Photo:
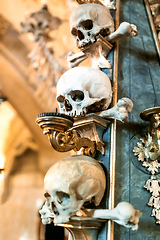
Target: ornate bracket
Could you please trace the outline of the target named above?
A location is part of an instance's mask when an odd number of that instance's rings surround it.
[[[160,225],[160,210],[159,212],[160,206],[160,181],[156,175],[154,174],[158,173],[160,165],[160,107],[156,107],[148,109],[147,109],[140,114],[141,119],[145,120],[150,122],[150,131],[147,135],[147,136],[141,139],[141,142],[138,142],[138,147],[134,147],[133,153],[134,151],[135,156],[138,156],[138,160],[141,161],[143,166],[147,168],[147,170],[151,173],[151,177],[146,183],[144,187],[149,191],[152,195],[149,201],[148,205],[153,207],[152,216],[153,216],[157,219],[156,223]]]
[[[38,116],[36,122],[43,130],[43,133],[48,135],[51,144],[53,148],[57,151],[62,152],[66,152],[72,150],[77,151],[81,151],[82,155],[94,156],[97,150],[101,152],[104,156],[104,144],[101,139],[104,130],[108,125],[109,121],[105,120],[102,118],[93,114],[89,114],[86,116],[73,119],[73,118],[67,115],[56,113],[43,113]]]
[[[106,222],[105,220],[101,219],[95,219],[87,217],[72,217],[69,223],[62,224],[58,224],[58,226],[61,226],[66,228],[70,233],[73,239],[76,240],[84,239],[91,240],[97,240],[98,232],[99,228],[100,230],[104,222]]]
[[[150,122],[150,132],[148,135],[148,139],[146,155],[148,152],[148,157],[146,158],[150,158],[153,161],[157,159],[160,155],[160,107],[155,107],[146,110],[140,114],[141,119],[145,120]]]

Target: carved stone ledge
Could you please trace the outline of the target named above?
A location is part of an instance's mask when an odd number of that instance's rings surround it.
[[[76,129],[77,132],[80,132],[80,136],[81,135],[88,138],[96,143],[96,149],[102,153],[104,156],[104,144],[102,140],[103,133],[110,123],[110,121],[98,116],[95,114],[89,114],[83,117],[78,117],[74,119],[74,122],[73,129]]]
[[[102,136],[104,131],[107,127],[110,122],[94,114],[89,114],[85,116],[82,116],[74,118],[64,114],[52,113],[42,113],[37,117],[36,123],[43,129],[43,133],[48,135],[51,144],[54,149],[61,152],[66,152],[74,149],[74,151],[81,151],[85,155],[94,157],[97,149],[99,151],[104,155],[105,151],[104,150],[104,144],[102,140]]]

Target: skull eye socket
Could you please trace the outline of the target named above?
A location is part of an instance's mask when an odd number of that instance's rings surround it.
[[[45,202],[47,202],[47,206],[50,207],[50,200],[51,196],[47,191],[45,194],[44,192],[44,197],[45,197],[47,201]]]
[[[77,102],[81,102],[84,98],[84,93],[83,92],[79,90],[74,90],[76,91],[70,91],[69,95],[70,95],[73,101]]]
[[[104,37],[109,35],[110,33],[110,32],[109,28],[103,29],[105,28],[101,29],[100,34]]]
[[[71,30],[71,34],[75,36],[79,35],[78,34],[78,32],[76,28],[74,28]]]
[[[63,103],[65,99],[65,97],[61,95],[57,97],[57,101],[61,103]]]
[[[86,30],[91,30],[93,27],[93,21],[89,19],[90,20],[86,20],[81,22],[81,26]]]
[[[44,194],[45,199],[46,198],[51,197],[49,193],[47,192],[45,193]]]
[[[57,191],[56,194],[58,199],[58,203],[65,206],[70,202],[70,198],[69,194],[66,193],[61,191]]]

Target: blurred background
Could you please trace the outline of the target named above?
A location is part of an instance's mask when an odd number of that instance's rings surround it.
[[[38,114],[49,111],[54,112],[57,106],[56,97],[56,84],[60,76],[69,68],[65,57],[70,51],[77,52],[69,26],[69,17],[76,4],[74,0],[0,0],[0,7],[0,122],[0,227],[0,240],[44,240],[53,239],[60,240],[68,237],[68,233],[62,229],[56,229],[52,226],[43,226],[39,214],[39,210],[45,201],[43,189],[43,178],[50,166],[57,161],[67,155],[54,151],[49,144],[47,137],[43,135],[42,131],[35,122]],[[134,239],[156,239],[159,230],[154,219],[150,217],[151,208],[146,205],[150,195],[143,187],[148,177],[132,165],[133,155],[132,151],[139,138],[133,138],[141,128],[146,126],[139,117],[140,112],[148,108],[160,105],[160,89],[159,78],[160,74],[159,61],[143,0],[130,1],[122,0],[120,10],[120,22],[127,21],[138,26],[139,36],[133,39],[127,39],[120,41],[119,75],[119,88],[118,97],[130,97],[135,104],[130,119],[130,123],[123,128],[119,123],[118,128],[117,154],[116,187],[116,204],[121,200],[129,201],[138,209],[143,212],[140,229],[136,234],[116,225],[116,240],[121,239],[125,240]],[[89,59],[84,65],[90,66]]]

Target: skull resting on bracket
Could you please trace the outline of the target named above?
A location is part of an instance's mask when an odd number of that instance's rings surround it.
[[[71,15],[70,20],[70,26],[71,32],[74,37],[78,48],[82,48],[92,43],[96,42],[96,37],[99,33],[100,34],[104,37],[105,37],[111,33],[114,32],[114,22],[109,9],[105,6],[97,4],[92,3],[88,3],[86,4],[78,5]]]
[[[105,191],[106,185],[106,179],[105,174],[102,167],[96,160],[92,158],[87,156],[80,155],[78,156],[71,156],[59,161],[50,168],[47,173],[44,180],[45,196],[47,199],[47,203],[48,207],[54,214],[54,223],[63,223],[69,221],[69,218],[77,212],[85,204],[93,202],[97,206],[99,205],[103,197]]]
[[[70,69],[63,74],[59,80],[57,86],[57,100],[60,108],[60,112],[65,114],[74,116],[76,115],[80,115],[84,113],[92,113],[101,111],[107,109],[111,102],[112,98],[112,91],[111,84],[110,80],[107,75],[100,70],[88,67],[77,67]]]

